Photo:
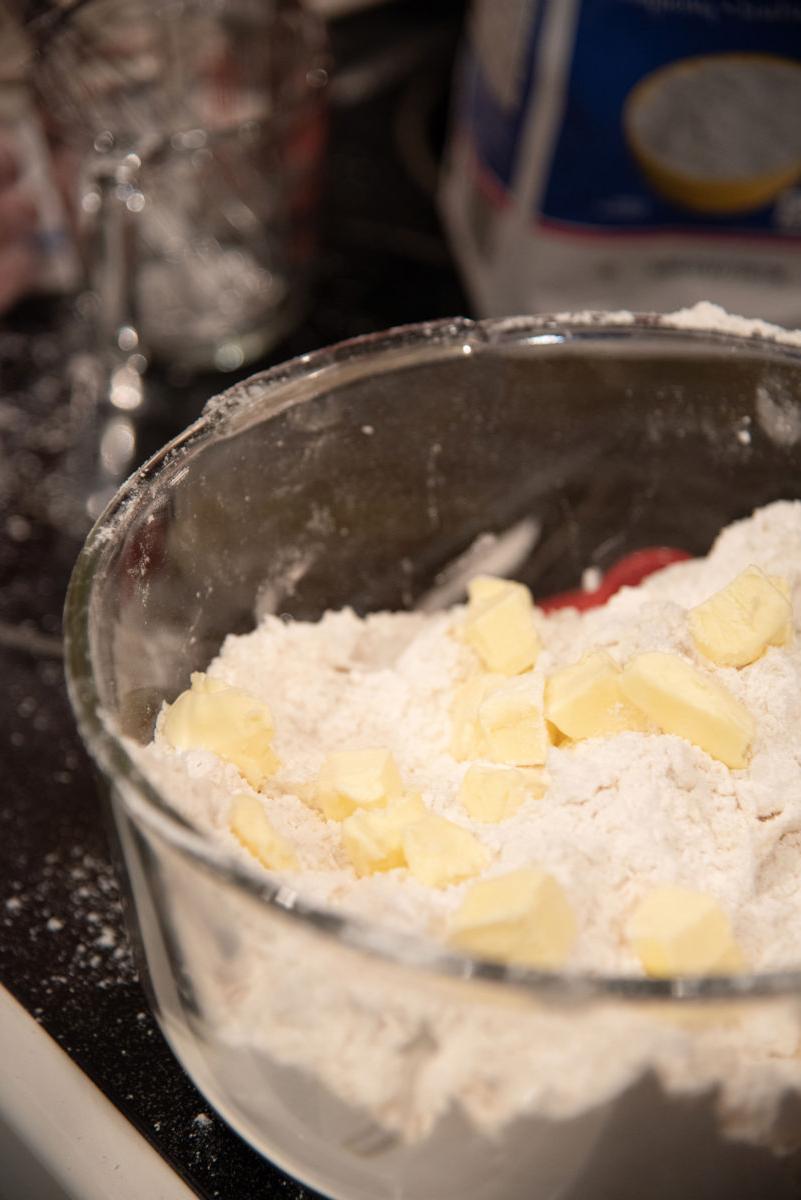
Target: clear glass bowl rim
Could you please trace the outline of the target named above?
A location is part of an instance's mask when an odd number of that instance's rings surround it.
[[[754,999],[801,994],[801,968],[758,973],[660,978],[533,970],[472,958],[425,938],[406,934],[308,902],[302,896],[231,857],[176,811],[140,771],[119,736],[104,722],[91,656],[90,597],[97,569],[116,536],[136,513],[138,503],[157,489],[162,471],[174,469],[184,456],[227,432],[235,432],[249,415],[265,420],[316,395],[327,386],[410,363],[454,357],[504,346],[623,340],[695,341],[724,352],[756,350],[801,364],[801,335],[759,322],[728,318],[721,310],[710,310],[708,324],[701,315],[691,323],[672,315],[596,311],[476,320],[456,318],[403,326],[355,338],[298,357],[246,378],[210,400],[197,420],[158,451],[123,484],[89,532],[73,570],[64,606],[64,640],[67,689],[81,737],[95,762],[133,818],[151,826],[172,845],[208,870],[287,919],[295,920],[348,947],[394,964],[454,980],[479,981],[492,987],[511,988],[542,1000],[709,1001]],[[313,392],[302,387],[312,381]]]

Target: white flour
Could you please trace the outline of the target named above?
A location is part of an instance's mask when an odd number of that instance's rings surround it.
[[[622,939],[622,927],[633,903],[654,884],[675,883],[714,894],[729,914],[748,963],[758,971],[801,963],[801,643],[769,651],[751,667],[714,672],[754,716],[757,730],[749,769],[733,772],[678,737],[629,733],[549,751],[550,789],[500,826],[472,823],[454,796],[465,769],[448,754],[451,697],[456,686],[475,666],[472,652],[450,635],[454,614],[379,614],[362,621],[346,610],[309,625],[268,617],[252,635],[228,638],[209,673],[266,700],[273,712],[281,769],[263,792],[270,821],[296,848],[302,868],[281,878],[306,899],[365,917],[373,922],[436,938],[468,885],[430,891],[400,870],[357,880],[340,848],[340,825],[324,821],[300,796],[330,750],[383,745],[394,752],[407,786],[421,791],[429,807],[470,829],[495,855],[486,876],[534,861],[559,879],[577,915],[581,933],[568,969],[634,975],[641,970]],[[456,1103],[478,1127],[493,1130],[522,1111],[564,1117],[601,1102],[651,1067],[669,1089],[695,1089],[719,1085],[729,1129],[761,1137],[785,1085],[801,1086],[798,1014],[786,1004],[743,1006],[719,1021],[673,1019],[633,1005],[610,1003],[567,1012],[469,1002],[412,980],[408,987],[365,973],[343,980],[342,947],[316,942],[308,948],[295,928],[275,933],[267,945],[252,924],[253,953],[242,930],[252,919],[232,906],[227,918],[242,935],[245,951],[198,988],[232,1046],[249,1046],[282,1062],[314,1072],[333,1092],[409,1138],[421,1137]],[[789,579],[798,626],[801,600],[801,502],[780,502],[725,530],[707,559],[673,566],[589,613],[566,610],[539,619],[544,648],[536,669],[542,675],[602,645],[620,661],[641,650],[668,650],[694,660],[684,609],[710,596],[750,563]],[[239,773],[204,751],[174,752],[157,737],[155,744],[134,750],[143,768],[180,811],[212,833],[228,851],[253,863],[226,828],[230,797],[247,789]],[[209,946],[208,925],[227,919],[216,903],[186,916],[186,945]],[[428,1049],[411,1083],[407,1050],[423,1028]]]
[[[210,673],[268,702],[276,723],[275,745],[283,766],[262,793],[271,822],[296,848],[302,869],[285,877],[305,897],[407,930],[437,935],[470,884],[432,891],[400,870],[358,880],[340,848],[340,824],[326,821],[297,794],[312,785],[325,755],[334,749],[380,746],[393,750],[408,788],[420,791],[431,808],[470,829],[494,854],[487,876],[535,861],[556,875],[577,912],[581,933],[571,966],[608,973],[638,972],[637,962],[620,939],[625,915],[648,887],[668,881],[714,893],[732,917],[750,963],[761,970],[801,962],[801,885],[789,896],[784,862],[788,842],[801,831],[801,650],[771,650],[749,669],[714,672],[753,714],[758,729],[749,770],[734,773],[679,737],[630,733],[549,751],[550,788],[543,799],[529,799],[514,817],[496,826],[471,821],[455,793],[468,764],[454,762],[448,751],[453,690],[475,667],[473,653],[452,637],[453,615],[378,614],[363,621],[347,609],[309,625],[268,617],[253,634],[228,638]],[[781,503],[726,531],[708,559],[668,569],[639,589],[625,589],[604,607],[582,614],[569,609],[540,620],[543,645],[537,675],[574,661],[590,648],[604,647],[622,662],[639,651],[667,649],[694,659],[684,611],[724,585],[751,562],[801,585],[801,504]],[[144,762],[178,807],[196,823],[210,828],[231,850],[252,861],[226,827],[230,797],[247,788],[238,772],[201,750],[177,754],[162,741],[144,750]],[[777,902],[787,918],[776,924]]]

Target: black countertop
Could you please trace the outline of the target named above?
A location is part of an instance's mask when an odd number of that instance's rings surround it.
[[[72,302],[28,301],[0,323],[0,721],[4,730],[0,811],[0,981],[202,1197],[309,1196],[310,1192],[262,1159],[219,1120],[173,1058],[150,1013],[131,954],[91,766],[76,734],[63,683],[60,635],[63,595],[87,523],[72,499],[81,484],[92,420],[71,401],[64,365],[81,341]],[[327,181],[322,203],[318,282],[308,317],[294,333],[253,370],[334,341],[396,324],[463,313],[468,310],[435,213],[433,186],[462,5],[396,4],[341,20],[332,29],[334,69]],[[177,385],[164,382],[139,438],[134,465],[183,427],[211,394],[237,378],[217,376]]]

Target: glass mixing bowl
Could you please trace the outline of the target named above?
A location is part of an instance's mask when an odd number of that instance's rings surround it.
[[[438,946],[326,911],[232,859],[173,809],[139,771],[130,744],[149,740],[159,708],[186,687],[190,671],[206,667],[228,633],[247,631],[265,610],[310,620],[346,604],[361,612],[415,606],[480,534],[529,529],[510,567],[540,597],[577,585],[588,565],[604,569],[631,550],[661,544],[703,554],[723,525],[774,499],[799,497],[801,350],[770,336],[673,327],[666,318],[621,315],[441,322],[372,336],[307,356],[250,379],[213,400],[202,417],[127,482],[90,534],[74,572],[66,609],[68,684],[82,734],[101,769],[123,854],[138,945],[156,1014],[176,1054],[213,1105],[238,1132],[290,1173],[340,1200],[539,1200],[546,1197],[787,1197],[799,1195],[801,973],[662,981],[539,973],[473,961]]]

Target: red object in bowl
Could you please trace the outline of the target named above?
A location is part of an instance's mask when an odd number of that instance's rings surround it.
[[[568,607],[585,610],[603,605],[622,587],[633,587],[652,574],[671,564],[687,560],[693,557],[684,550],[668,547],[648,547],[630,553],[613,565],[605,574],[599,587],[595,590],[572,589],[538,601],[538,607],[547,612]]]

